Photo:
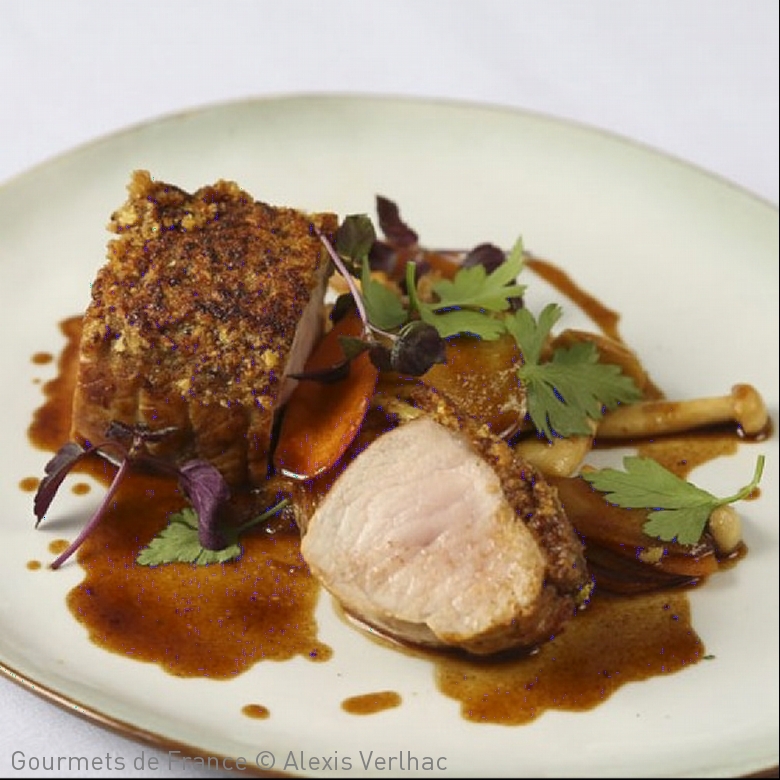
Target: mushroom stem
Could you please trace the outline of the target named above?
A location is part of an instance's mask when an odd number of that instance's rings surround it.
[[[683,401],[647,401],[620,408],[605,414],[598,424],[597,436],[605,438],[628,438],[675,433],[696,428],[732,422],[736,422],[746,436],[759,435],[767,427],[768,417],[766,406],[761,396],[755,388],[746,384],[738,384],[733,386],[730,394],[722,397],[702,398]]]
[[[541,471],[545,476],[568,477],[576,474],[583,461],[592,448],[593,436],[574,436],[550,441],[534,437],[522,440],[515,445],[515,450],[529,462]],[[591,429],[595,431],[595,424],[591,424]]]

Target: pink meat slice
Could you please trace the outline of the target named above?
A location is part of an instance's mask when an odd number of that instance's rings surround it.
[[[474,437],[425,415],[381,435],[344,470],[311,516],[302,539],[302,554],[313,572],[350,615],[401,640],[424,645],[460,647],[475,653],[489,653],[516,647],[532,647],[550,638],[576,611],[588,592],[589,580],[581,544],[565,516],[553,488],[500,441],[485,433]]]

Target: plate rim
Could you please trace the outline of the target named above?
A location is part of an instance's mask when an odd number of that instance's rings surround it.
[[[715,172],[676,154],[619,132],[590,123],[541,111],[494,102],[444,97],[430,97],[395,93],[294,91],[275,94],[262,94],[207,102],[160,113],[105,131],[62,150],[51,154],[0,182],[0,191],[22,179],[64,159],[84,153],[103,144],[114,142],[152,126],[178,121],[196,115],[252,104],[261,104],[303,102],[348,102],[353,103],[370,102],[393,103],[446,108],[505,115],[544,121],[614,141],[659,157],[721,184],[758,202],[776,213],[780,211],[780,205],[721,174]]]

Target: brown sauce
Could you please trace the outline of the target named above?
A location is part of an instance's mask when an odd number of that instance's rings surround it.
[[[26,477],[20,480],[18,484],[20,489],[25,492],[35,492],[37,489],[40,482],[40,478],[31,476],[30,477]]]
[[[53,362],[54,357],[51,353],[47,352],[36,352],[31,358],[31,362],[36,365],[43,365]]]
[[[49,552],[53,555],[58,555],[65,551],[69,544],[68,540],[64,539],[58,539],[50,542],[48,546]]]
[[[79,563],[85,571],[85,579],[67,595],[67,603],[74,616],[86,627],[93,641],[108,650],[159,665],[172,674],[184,677],[233,678],[261,660],[286,660],[300,655],[312,661],[325,661],[331,656],[331,648],[319,641],[314,613],[319,590],[300,556],[298,532],[279,532],[270,537],[261,530],[243,536],[241,560],[208,566],[177,563],[156,567],[136,566],[135,557],[167,523],[169,514],[181,508],[184,502],[174,482],[150,474],[133,474],[118,490],[115,506],[77,552]]]
[[[469,721],[517,725],[530,722],[548,710],[585,711],[594,708],[625,684],[673,673],[696,663],[705,656],[704,645],[693,629],[687,596],[682,590],[631,597],[596,597],[587,608],[569,622],[555,639],[541,647],[537,653],[521,659],[488,660],[481,662],[451,658],[436,663],[436,683],[442,693],[460,702],[462,716]]]
[[[110,651],[159,665],[174,675],[231,679],[261,660],[283,660],[301,655],[312,660],[328,660],[332,650],[318,639],[314,612],[319,590],[300,557],[298,534],[253,532],[243,539],[244,553],[241,561],[206,567],[175,564],[153,568],[134,565],[136,555],[166,523],[169,514],[183,505],[175,484],[159,477],[136,473],[119,489],[113,509],[80,550],[77,557],[86,579],[68,594],[67,605],[95,642]],[[706,658],[705,647],[693,628],[686,591],[674,590],[628,597],[599,594],[550,642],[531,655],[483,660],[406,648],[399,650],[434,663],[436,683],[442,694],[460,702],[464,719],[519,726],[552,709],[584,711],[600,704],[622,685],[677,671]],[[32,443],[52,452],[68,439],[81,318],[72,317],[60,325],[68,341],[58,361],[58,376],[43,386],[46,401],[37,412],[29,430]],[[712,458],[733,452],[737,445],[734,435],[717,438],[677,437],[640,445],[641,453],[655,457],[681,475]],[[618,315],[578,288],[568,276],[545,261],[534,260],[528,264],[581,307],[605,334],[618,339]],[[366,714],[401,705],[399,695],[390,690],[353,697],[341,702],[344,711]],[[79,469],[106,483],[113,475],[114,467],[96,458],[87,460]],[[264,706],[250,703],[241,710],[247,717],[264,718],[270,715]]]
[[[26,568],[31,571],[35,571],[42,568],[42,563],[37,560],[31,560],[26,563]]]
[[[656,440],[638,443],[636,449],[639,456],[654,459],[671,472],[684,479],[688,477],[694,469],[717,458],[736,454],[739,444],[736,433],[709,434],[705,433],[692,433],[682,436],[671,436]]]
[[[242,714],[252,719],[264,720],[270,718],[270,710],[265,706],[257,704],[247,704],[241,709]]]
[[[391,691],[379,691],[350,697],[342,701],[341,707],[345,711],[354,715],[370,715],[400,706],[402,702],[402,698],[397,692]]]
[[[71,488],[72,493],[76,495],[84,495],[88,494],[92,490],[89,484],[83,482],[79,482],[74,484]]]
[[[618,329],[619,314],[605,305],[581,287],[564,271],[554,264],[539,258],[526,258],[525,265],[573,302],[604,334],[617,341],[623,342]]]

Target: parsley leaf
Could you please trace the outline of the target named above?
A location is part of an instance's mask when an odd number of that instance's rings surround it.
[[[494,315],[509,310],[512,306],[512,301],[522,296],[526,288],[513,282],[522,268],[523,256],[522,242],[518,240],[513,249],[493,271],[488,273],[483,264],[460,268],[452,280],[441,279],[432,288],[439,300],[432,302],[421,301],[417,294],[414,265],[408,264],[406,270],[406,286],[408,291],[410,311],[418,313],[422,321],[436,328],[443,339],[459,334],[470,334],[486,340],[496,340],[507,330],[503,320]]]
[[[169,524],[137,556],[136,561],[139,565],[152,566],[175,562],[193,563],[199,565],[227,562],[239,557],[242,551],[236,539],[232,539],[222,550],[209,550],[203,547],[199,540],[199,529],[198,516],[192,508],[186,508],[172,515]]]
[[[287,499],[283,499],[264,513],[235,528],[221,528],[222,540],[225,546],[221,549],[207,549],[201,544],[200,535],[201,530],[197,512],[189,507],[171,515],[169,523],[157,536],[153,538],[148,546],[140,551],[136,559],[138,565],[153,566],[175,562],[192,563],[198,565],[207,565],[215,563],[224,563],[239,558],[243,551],[238,541],[242,533],[267,520],[289,503]]]
[[[448,311],[454,309],[475,309],[481,312],[501,312],[510,309],[510,299],[524,295],[526,287],[514,282],[523,267],[523,253],[522,242],[518,240],[504,262],[489,274],[483,264],[460,268],[452,280],[443,279],[434,284],[432,289],[439,298],[435,303],[417,303],[422,317],[424,312]]]
[[[421,313],[421,319],[428,324],[433,326],[442,338],[446,338],[460,334],[471,334],[487,341],[498,339],[506,330],[503,320],[480,312],[459,309],[438,314],[428,309],[423,309]]]
[[[562,309],[558,304],[550,303],[542,311],[537,322],[529,310],[523,309],[517,311],[512,318],[507,321],[507,329],[521,348],[525,364],[535,364],[539,362],[544,344],[552,328],[560,319],[562,315]]]
[[[550,361],[540,362],[542,350],[551,329],[561,316],[561,308],[556,304],[550,304],[541,312],[538,323],[527,309],[521,309],[506,319],[506,327],[520,347],[524,362],[517,370],[517,374],[526,387],[528,413],[536,429],[550,440],[554,437],[592,434],[591,420],[598,420],[605,409],[611,409],[622,403],[629,403],[641,399],[641,393],[631,378],[623,374],[619,366],[599,362],[598,350],[591,342],[584,342],[555,350]]]
[[[361,278],[361,292],[369,323],[373,326],[385,331],[395,330],[407,321],[407,312],[399,296],[386,286],[372,279],[368,260],[363,258]]]
[[[645,534],[666,541],[676,541],[680,544],[691,545],[698,543],[705,529],[709,516],[715,508],[746,498],[760,482],[764,465],[764,455],[759,455],[752,481],[733,495],[726,498],[718,498],[706,491],[678,477],[652,459],[639,457],[625,457],[623,463],[624,471],[609,468],[593,472],[582,473],[582,477],[596,489],[604,493],[606,501],[624,508],[649,509],[648,520],[643,527]]]

